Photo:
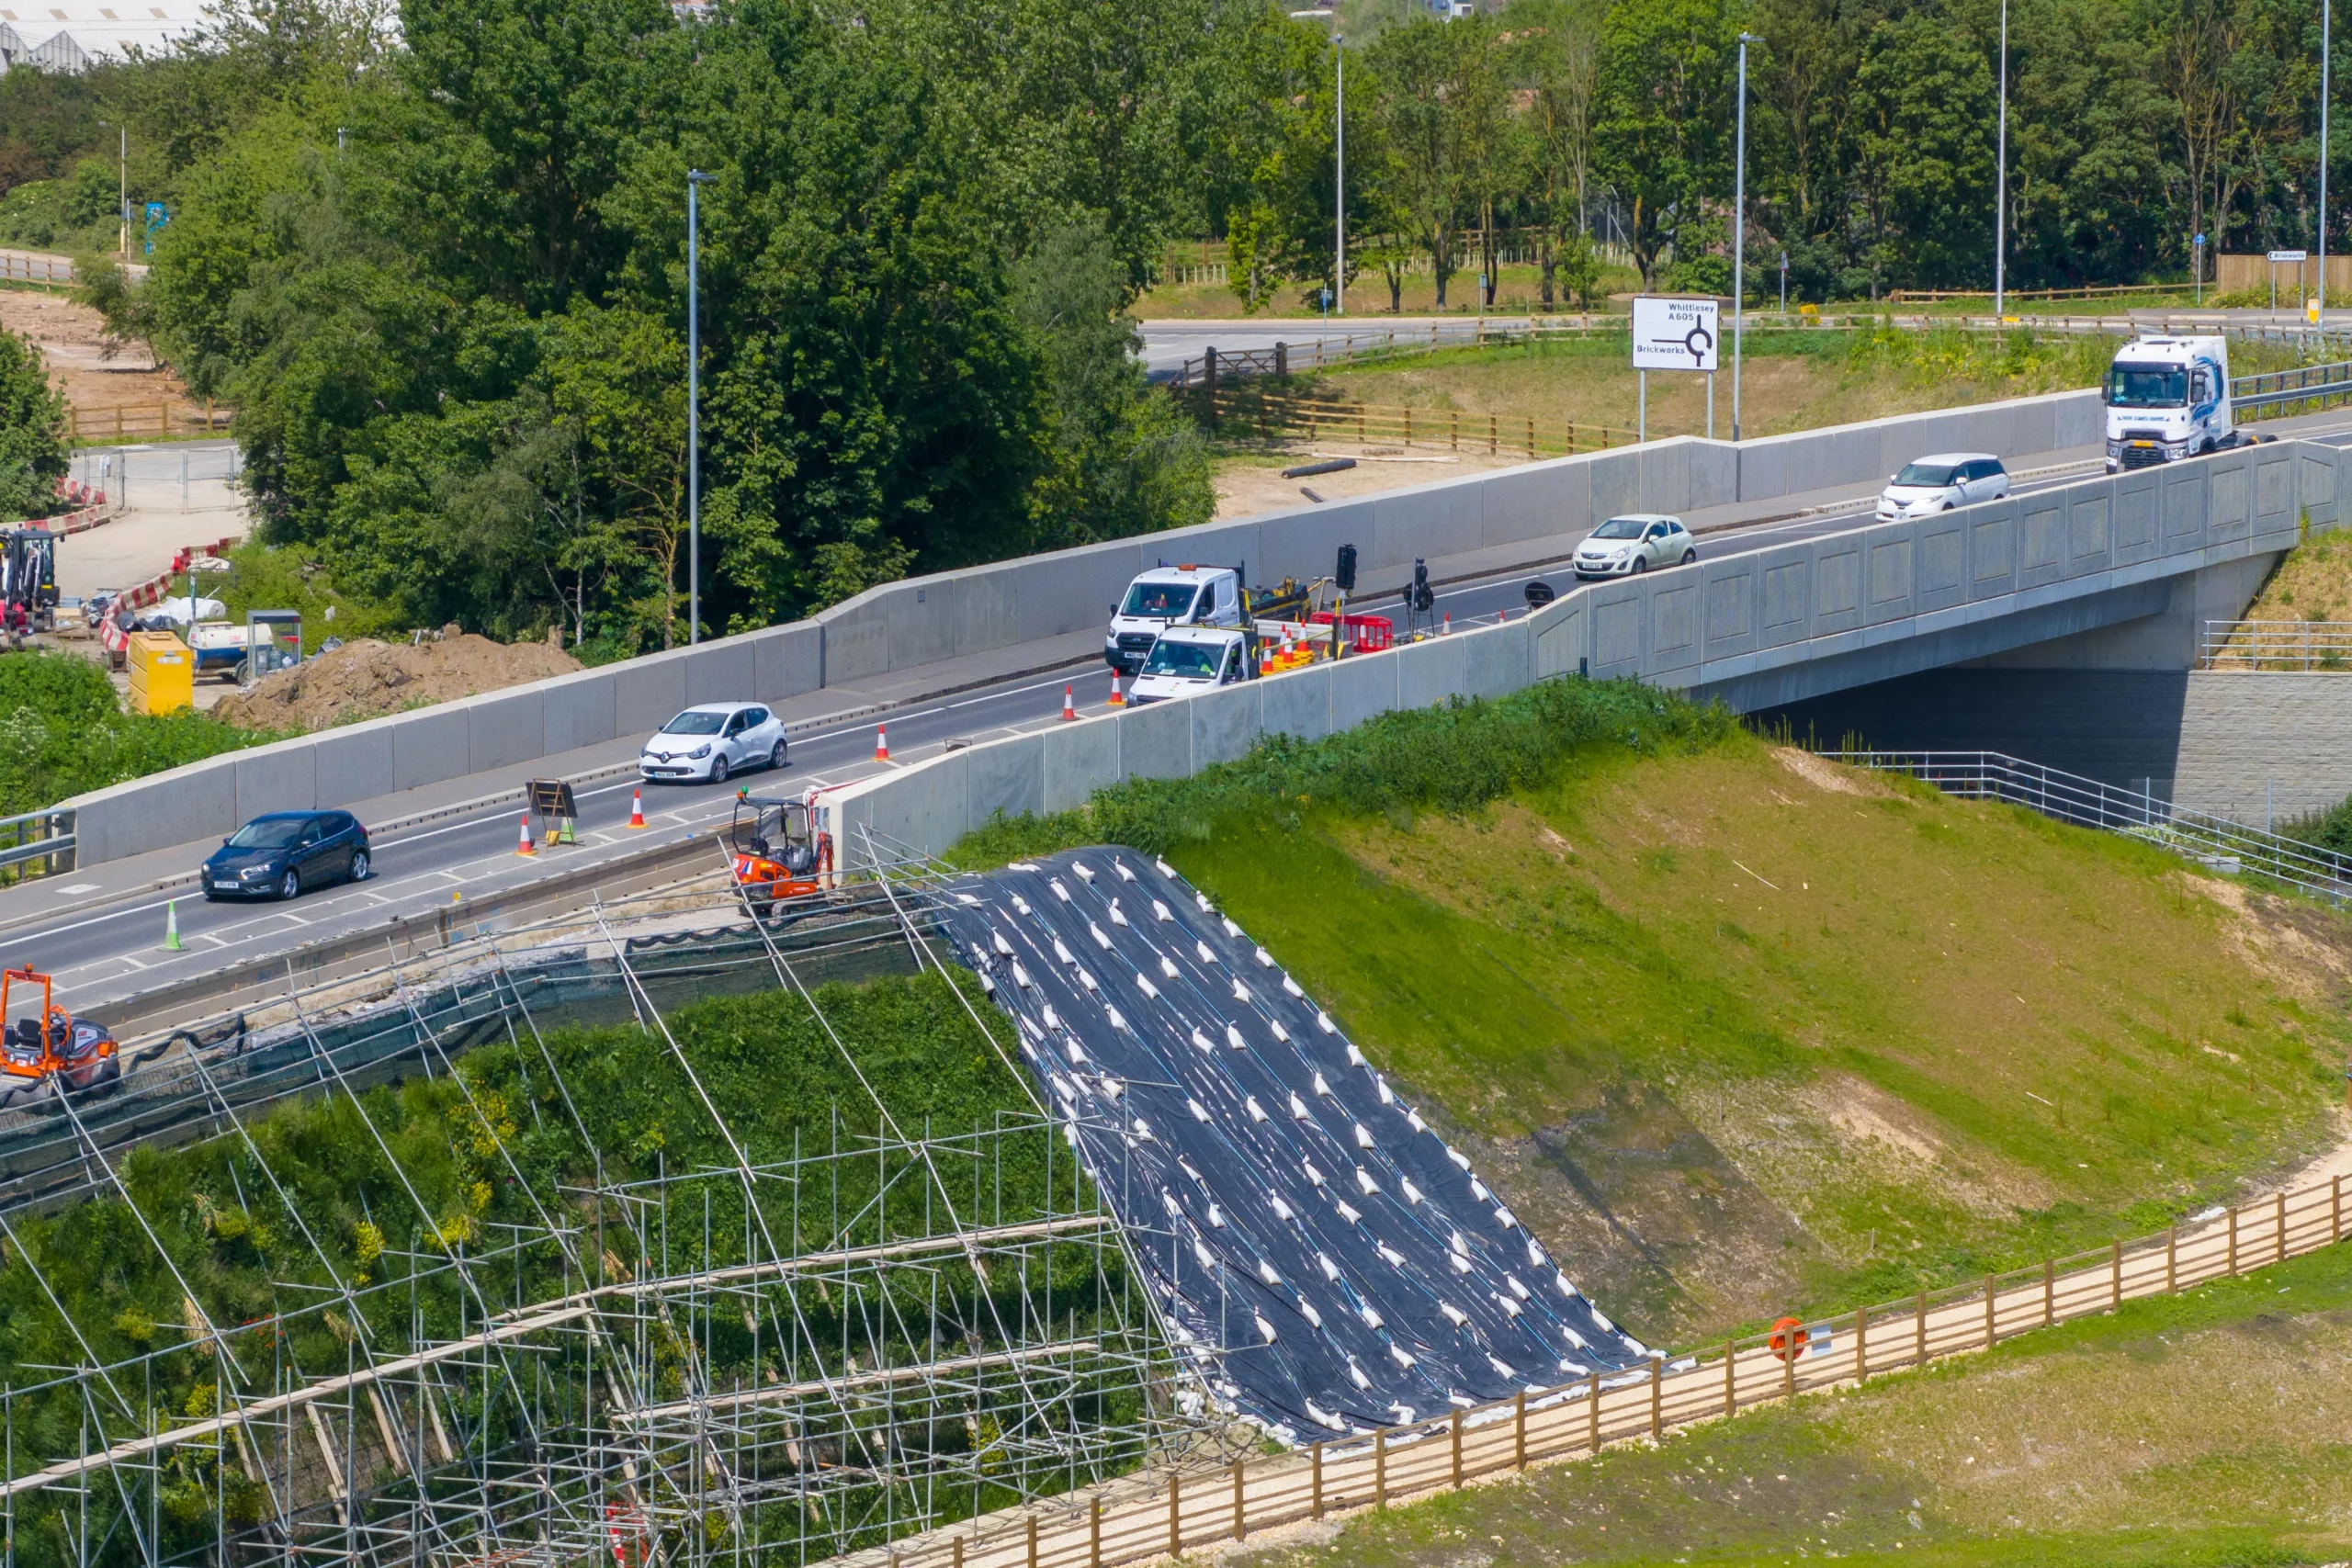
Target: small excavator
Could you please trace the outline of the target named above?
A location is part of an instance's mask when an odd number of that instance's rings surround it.
[[[727,835],[732,874],[757,913],[765,916],[777,902],[819,892],[821,874],[831,869],[831,845],[826,835],[816,833],[806,800],[755,796],[739,789]]]
[[[0,1104],[53,1077],[62,1090],[85,1091],[113,1086],[122,1076],[117,1043],[108,1025],[75,1016],[54,1003],[52,977],[28,968],[0,970]],[[14,1018],[14,1010],[27,1005],[36,986],[40,998],[38,1013]]]

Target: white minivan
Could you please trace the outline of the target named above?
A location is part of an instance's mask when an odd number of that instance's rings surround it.
[[[1997,456],[1981,453],[1957,453],[1926,456],[1908,464],[1893,477],[1877,502],[1876,516],[1879,521],[1894,521],[2007,498],[2010,492],[2010,479]]]

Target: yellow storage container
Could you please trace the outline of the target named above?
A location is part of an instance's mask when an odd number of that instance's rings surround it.
[[[178,637],[169,632],[142,631],[130,634],[128,653],[130,709],[136,713],[160,715],[192,706],[195,655]]]

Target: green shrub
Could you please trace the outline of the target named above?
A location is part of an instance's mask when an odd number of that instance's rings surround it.
[[[1119,842],[1156,853],[1182,840],[1205,838],[1213,819],[1238,812],[1267,819],[1292,819],[1311,805],[1358,815],[1427,808],[1467,811],[1547,778],[1569,754],[1601,744],[1640,750],[1705,747],[1738,732],[1736,717],[1719,705],[1703,707],[1634,682],[1545,681],[1499,700],[1453,699],[1438,707],[1387,713],[1351,730],[1310,742],[1282,735],[1265,737],[1248,757],[1183,780],[1133,779],[1096,793],[1088,809],[1048,818],[998,818],[961,841],[951,853],[957,863],[977,867],[1089,842]]]

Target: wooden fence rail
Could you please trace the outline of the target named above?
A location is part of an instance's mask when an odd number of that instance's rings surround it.
[[[227,428],[232,411],[217,408],[209,400],[200,405],[165,401],[94,409],[68,407],[68,437],[71,444],[85,445],[215,433]]]
[[[1531,458],[1566,456],[1635,444],[1634,431],[1539,420],[1529,416],[1287,398],[1227,388],[1204,394],[1202,400],[1212,431],[1253,431],[1261,440],[1299,434],[1311,441],[1327,436],[1364,442],[1378,441],[1494,455],[1511,454]]]
[[[1657,1357],[1633,1369],[1521,1393],[1500,1402],[1216,1469],[1120,1480],[835,1561],[895,1568],[1099,1568],[1169,1557],[1289,1524],[1451,1490],[1542,1462],[1589,1455],[1614,1442],[1650,1438],[1756,1404],[1985,1348],[2017,1335],[2234,1275],[2334,1244],[2345,1235],[2342,1177],[2235,1208],[2186,1232],[2179,1228],[1962,1285],[1805,1323],[1799,1344],[1777,1351],[1769,1334],[1726,1341],[1720,1348]]]

